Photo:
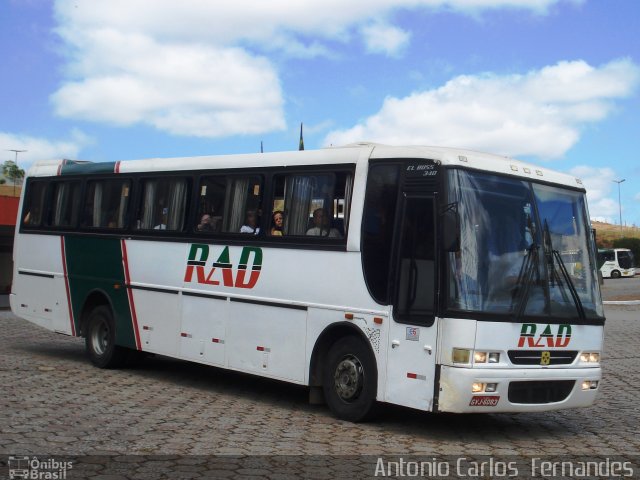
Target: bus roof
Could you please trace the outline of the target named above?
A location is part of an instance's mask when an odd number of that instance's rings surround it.
[[[313,150],[187,157],[155,158],[99,163],[61,159],[37,162],[28,171],[28,177],[45,176],[53,176],[62,174],[120,173],[159,171],[171,171],[296,166],[320,164],[344,164],[365,163],[370,159],[426,159],[439,161],[442,165],[464,167],[484,171],[505,174],[521,178],[543,181],[584,189],[582,181],[570,175],[503,156],[469,150],[445,147],[415,146],[392,146],[362,142],[339,147],[331,147]]]

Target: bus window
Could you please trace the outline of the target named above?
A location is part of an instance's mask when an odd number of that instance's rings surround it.
[[[47,187],[47,183],[43,182],[31,182],[24,202],[25,204],[23,211],[23,225],[33,227],[41,225],[43,218],[45,206],[45,196]]]
[[[182,231],[184,224],[187,190],[187,183],[185,179],[177,178],[162,178],[158,179],[148,179],[142,181],[142,198],[135,228],[145,230],[159,230]]]
[[[118,179],[116,180],[100,180],[88,182],[83,220],[83,226],[95,228],[114,228],[121,229],[126,227],[127,211],[129,201],[130,181],[126,179]]]
[[[398,192],[399,165],[374,165],[370,169],[367,181],[367,192],[365,200],[362,227],[362,259],[366,282],[371,294],[376,301],[382,304],[388,303],[388,282],[395,215]]]
[[[201,181],[199,189],[199,195],[197,215],[197,222],[194,230],[203,234],[220,232],[222,228],[222,217],[226,192],[226,186],[227,182],[225,177],[204,177]]]
[[[397,320],[412,323],[425,323],[433,319],[435,288],[435,227],[434,204],[433,198],[423,197],[407,197],[404,202],[404,215],[400,233],[398,276],[396,283],[396,299],[394,311]]]
[[[56,182],[53,187],[53,209],[51,222],[51,226],[56,227],[75,227],[77,223],[81,203],[80,199],[81,189],[81,185],[79,181],[66,181],[62,182]]]
[[[283,236],[312,236],[339,239],[344,237],[348,222],[352,176],[344,171],[336,174],[296,174],[276,176],[274,190],[273,212],[284,211]]]

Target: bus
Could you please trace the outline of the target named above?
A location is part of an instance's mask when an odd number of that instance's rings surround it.
[[[613,249],[598,249],[599,264],[601,265],[600,270],[604,278],[612,278],[631,277],[635,276],[636,272],[633,253],[630,249],[620,248],[615,248]]]
[[[92,163],[65,160],[36,163],[28,172],[16,230],[11,308],[16,315],[59,334],[84,337],[88,358],[98,368],[124,367],[148,352],[307,386],[312,403],[326,403],[336,417],[351,421],[365,420],[386,403],[432,412],[535,412],[592,405],[600,388],[604,314],[597,276],[595,248],[582,181],[571,176],[509,158],[459,149],[412,146],[398,147],[364,143],[318,150]]]

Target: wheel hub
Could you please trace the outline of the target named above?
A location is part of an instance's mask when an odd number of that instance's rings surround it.
[[[337,365],[334,376],[334,384],[336,392],[341,399],[345,401],[350,401],[357,398],[363,386],[363,370],[360,361],[353,356],[346,357]]]

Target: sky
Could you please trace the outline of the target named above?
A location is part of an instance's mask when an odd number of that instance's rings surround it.
[[[65,158],[97,161],[257,152],[290,150],[297,149],[301,122],[306,150],[366,141],[395,145],[432,145],[467,148],[509,156],[581,177],[587,190],[591,218],[619,224],[618,192],[620,187],[623,223],[640,226],[640,160],[636,151],[640,134],[640,0],[269,0],[180,0],[0,0],[0,162],[16,158],[11,149],[28,150],[17,155],[22,169],[40,159]]]

